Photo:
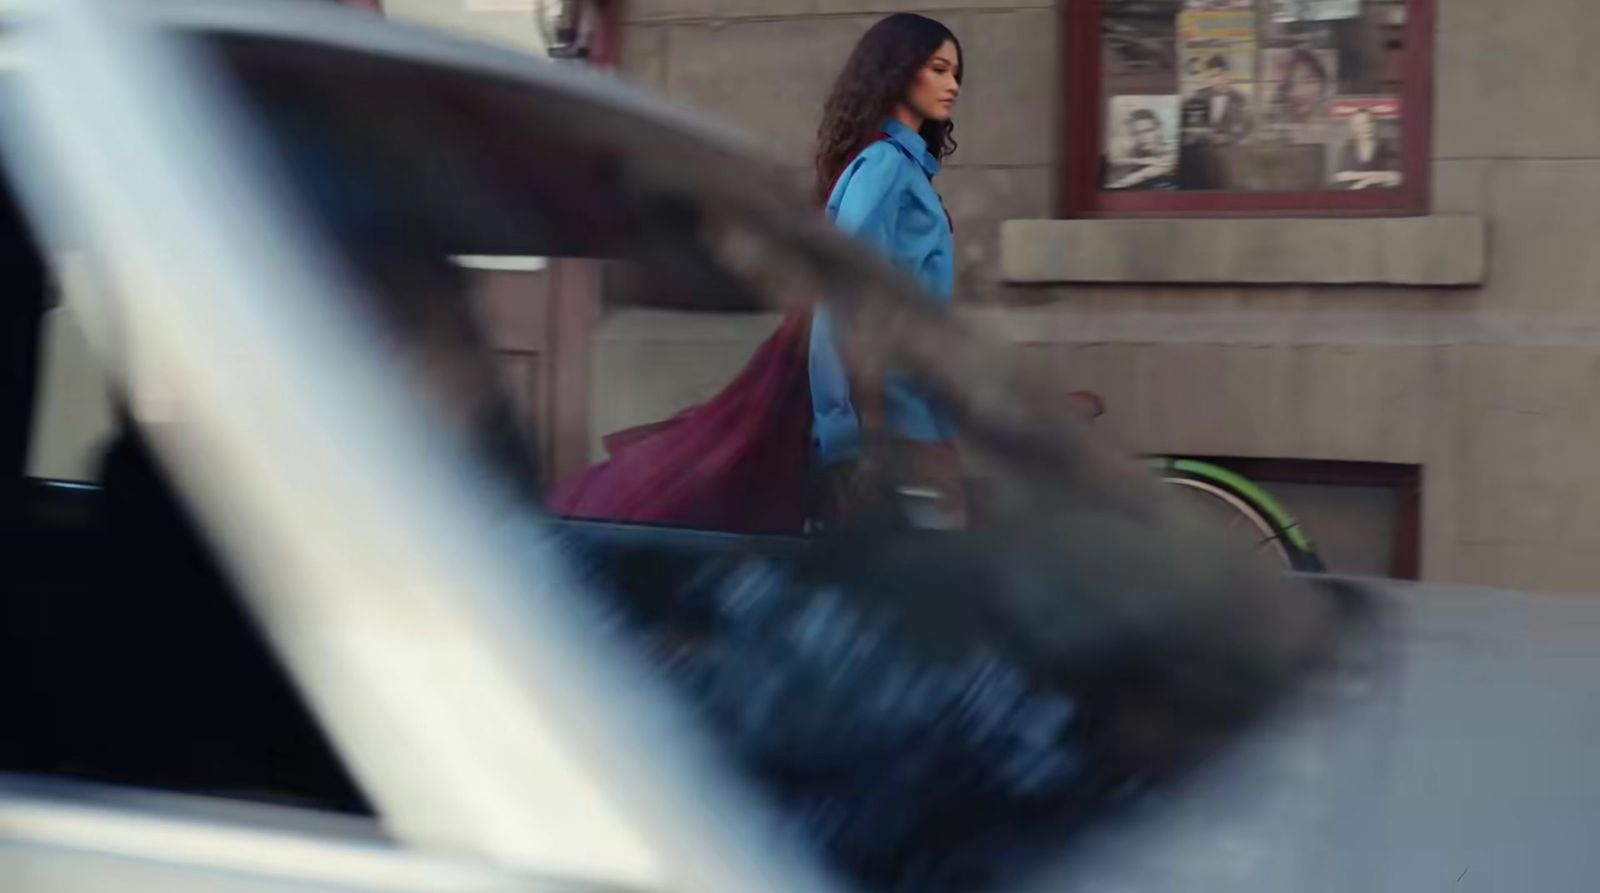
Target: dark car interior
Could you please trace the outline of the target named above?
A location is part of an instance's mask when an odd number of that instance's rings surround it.
[[[126,420],[99,462],[99,485],[32,479],[25,474],[41,361],[41,320],[49,301],[47,271],[10,195],[0,199],[0,274],[3,278],[4,379],[0,407],[4,472],[4,554],[11,556],[0,613],[0,685],[8,713],[0,739],[0,771],[53,775],[192,793],[205,793],[350,811],[368,809],[361,792],[333,751],[138,431]]]

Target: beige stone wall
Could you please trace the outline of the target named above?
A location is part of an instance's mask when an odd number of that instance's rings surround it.
[[[381,10],[388,18],[456,33],[539,55],[545,54],[545,40],[535,17],[539,7],[536,0],[424,0],[381,0]]]
[[[999,300],[997,227],[1007,217],[1046,217],[1052,209],[1057,121],[1057,14],[1053,0],[923,0],[918,4],[886,0],[628,0],[622,55],[623,72],[632,82],[747,128],[804,177],[824,96],[849,50],[865,29],[888,11],[921,11],[946,23],[964,43],[966,76],[955,133],[960,147],[938,182],[956,224],[961,270],[957,290],[969,300]]]
[[[751,129],[798,166],[803,164],[823,92],[851,43],[878,14],[904,8],[944,19],[966,43],[969,83],[957,115],[961,150],[939,182],[957,223],[961,302],[985,315],[1066,388],[1093,387],[1110,398],[1112,427],[1131,446],[1143,451],[1415,463],[1424,466],[1424,574],[1428,579],[1572,592],[1600,592],[1600,465],[1592,457],[1600,428],[1600,117],[1592,113],[1600,71],[1591,61],[1600,26],[1586,0],[1507,4],[1500,0],[1438,0],[1434,188],[1434,212],[1483,216],[1488,224],[1488,274],[1482,288],[1320,287],[1006,287],[998,279],[997,229],[1004,219],[1048,217],[1052,211],[1058,104],[1057,14],[1054,0],[632,0],[623,53],[628,78]],[[623,364],[632,336],[601,347],[599,362]]]
[[[109,379],[92,351],[79,320],[69,304],[49,310],[40,323],[43,354],[36,398],[37,406],[27,472],[32,477],[72,481],[96,481],[102,455],[116,431]]]

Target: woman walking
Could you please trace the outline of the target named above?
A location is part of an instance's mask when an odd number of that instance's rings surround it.
[[[556,488],[548,501],[553,511],[566,516],[755,532],[797,532],[809,522],[836,523],[860,511],[883,481],[877,458],[891,445],[905,467],[894,469],[903,489],[932,503],[937,512],[924,514],[923,522],[942,527],[963,527],[966,515],[953,427],[940,408],[902,375],[863,373],[864,364],[845,361],[832,320],[820,309],[811,318],[791,317],[762,345],[740,375],[716,396],[662,423],[617,433],[606,440],[612,458]],[[960,44],[946,26],[924,16],[897,13],[878,22],[860,40],[836,80],[823,112],[815,158],[816,200],[841,229],[873,245],[922,285],[932,299],[948,305],[953,287],[952,228],[931,179],[955,147],[951,114],[963,81]]]
[[[960,42],[943,24],[916,14],[895,14],[879,22],[863,36],[843,68],[826,103],[819,131],[816,165],[818,197],[836,226],[882,251],[894,265],[917,280],[931,298],[948,305],[953,291],[953,229],[932,180],[955,147],[951,115],[963,82]],[[901,375],[872,376],[842,361],[831,318],[819,309],[811,331],[809,371],[813,413],[812,442],[822,473],[822,520],[835,520],[857,510],[876,477],[872,463],[863,460],[863,448],[890,439],[902,447],[915,488],[936,501],[940,526],[964,526],[965,510],[954,428],[939,408]]]

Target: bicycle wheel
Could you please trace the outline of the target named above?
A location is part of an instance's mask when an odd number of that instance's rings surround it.
[[[1150,461],[1164,483],[1180,488],[1200,509],[1216,519],[1224,529],[1235,530],[1252,538],[1258,551],[1267,553],[1286,569],[1305,572],[1323,572],[1325,568],[1313,545],[1296,520],[1262,488],[1242,476],[1208,463],[1182,459],[1161,458]]]

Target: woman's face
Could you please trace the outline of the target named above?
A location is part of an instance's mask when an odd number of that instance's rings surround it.
[[[959,77],[961,61],[954,42],[946,41],[927,61],[914,78],[907,94],[906,103],[917,115],[927,120],[943,122],[950,119],[954,104],[960,91]]]
[[[1320,74],[1308,64],[1297,64],[1290,68],[1286,90],[1295,108],[1302,111],[1313,109],[1322,101],[1326,92],[1326,85]]]

